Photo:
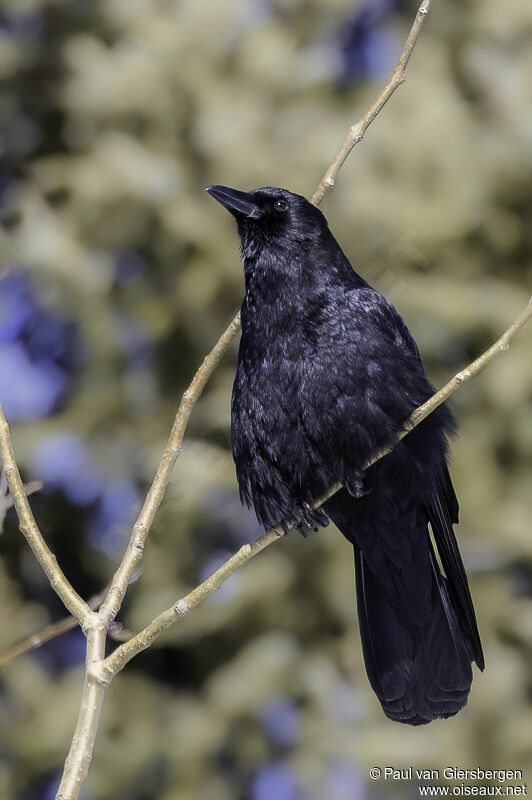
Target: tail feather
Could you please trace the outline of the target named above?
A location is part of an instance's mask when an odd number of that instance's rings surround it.
[[[477,663],[479,669],[483,670],[485,665],[483,652],[477,625],[475,613],[469,589],[467,577],[453,530],[453,523],[458,522],[458,505],[448,470],[445,470],[443,477],[439,479],[438,490],[434,493],[433,500],[427,510],[429,519],[442,565],[449,580],[449,593],[454,608],[459,615],[461,627],[465,634],[471,658]]]
[[[383,591],[376,576],[369,567],[362,552],[354,544],[358,611],[364,657],[369,680],[382,705],[385,714],[393,720],[414,725],[425,724],[439,717],[445,718],[453,715],[466,705],[472,678],[470,657],[450,601],[445,578],[440,573],[432,552],[431,556],[433,576],[431,597],[432,613],[428,626],[417,626],[406,623]]]
[[[358,614],[365,664],[369,680],[382,705],[385,714],[392,719],[414,725],[425,724],[436,718],[452,716],[466,705],[472,681],[472,661],[484,668],[483,654],[467,578],[452,525],[458,520],[458,504],[446,466],[432,478],[430,490],[425,485],[417,486],[419,474],[397,469],[392,460],[386,465],[384,460],[382,468],[366,474],[369,492],[361,498],[353,498],[343,489],[328,501],[324,509],[354,548]],[[433,532],[434,546],[429,535],[429,524]]]

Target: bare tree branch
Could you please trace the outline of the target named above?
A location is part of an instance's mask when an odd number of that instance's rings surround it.
[[[85,679],[78,718],[74,734],[65,763],[63,775],[56,796],[56,800],[76,800],[79,796],[82,785],[86,778],[91,761],[102,707],[105,694],[105,687],[94,677],[93,668],[102,660],[105,653],[106,627],[97,613],[98,624],[92,624],[87,633],[87,641]]]
[[[78,626],[78,620],[72,616],[68,616],[56,622],[48,625],[39,631],[25,638],[0,654],[0,667],[4,665],[27,652],[33,651],[49,641]],[[108,630],[108,637],[115,641],[122,642],[129,641],[135,634],[128,630],[120,623],[113,622]],[[88,600],[89,607],[94,611],[98,609],[107,594],[108,586],[103,591]]]
[[[56,557],[49,549],[36,523],[31,510],[15,459],[9,428],[0,404],[0,455],[2,466],[19,520],[21,530],[37,559],[41,565],[52,587],[60,597],[66,607],[84,629],[95,614],[74,589],[58,565]]]
[[[431,5],[431,0],[424,0],[419,8],[397,64],[389,80],[365,114],[354,124],[350,128],[346,137],[310,200],[315,205],[319,205],[334,185],[340,169],[352,150],[362,139],[366,130],[373,121],[395,91],[406,80],[406,68]]]
[[[63,619],[55,623],[50,624],[43,628],[37,633],[31,635],[6,650],[0,654],[0,667],[4,665],[27,652],[32,651],[54,638],[78,626],[78,620],[72,616],[68,616]]]
[[[9,509],[14,505],[5,474],[0,465],[0,534],[2,533],[6,514]],[[24,493],[28,496],[41,490],[43,486],[42,481],[35,480],[23,485]]]
[[[146,539],[168,484],[172,470],[180,452],[183,439],[191,413],[207,382],[240,329],[240,315],[237,314],[212,350],[205,358],[181,400],[162,459],[139,516],[135,524],[123,559],[113,578],[108,594],[99,611],[100,616],[109,624],[114,618],[119,610],[132,575],[141,559]]]
[[[219,589],[223,582],[245,563],[279,539],[285,533],[280,525],[267,531],[252,542],[243,546],[229,559],[201,584],[159,615],[145,628],[126,643],[117,648],[114,652],[96,667],[94,671],[100,681],[107,683],[137,654],[148,647],[164,631],[173,625],[179,618],[198,605]],[[507,350],[512,339],[532,316],[532,297],[512,324],[492,346],[468,366],[459,372],[427,401],[414,411],[391,442],[374,454],[364,465],[365,470],[391,452],[396,445],[400,441],[446,400],[481,371],[497,355]],[[318,507],[343,487],[335,483],[324,497],[320,498],[313,506]]]

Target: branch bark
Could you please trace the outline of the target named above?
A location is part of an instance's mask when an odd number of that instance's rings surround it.
[[[0,455],[2,466],[19,520],[20,529],[44,571],[51,585],[72,615],[77,619],[84,631],[95,613],[74,589],[58,565],[56,557],[49,549],[37,525],[31,510],[14,455],[10,432],[3,410],[0,404]]]
[[[68,616],[58,621],[50,624],[13,645],[0,654],[0,667],[1,667],[23,654],[34,650],[51,640],[78,626],[78,620],[72,616]],[[108,636],[116,642],[125,642],[132,638],[134,634],[118,622],[113,622],[108,630]],[[105,589],[87,601],[90,608],[94,611],[98,610],[108,591],[108,586]]]
[[[350,128],[346,137],[315,191],[309,201],[318,206],[335,184],[340,169],[352,150],[362,139],[367,129],[395,91],[406,80],[406,69],[410,58],[431,5],[431,0],[424,0],[419,8],[396,66],[389,80],[376,99],[363,116],[354,124]]]
[[[219,589],[223,582],[245,563],[279,539],[285,533],[280,525],[263,533],[250,544],[244,545],[229,559],[201,584],[159,615],[146,627],[126,643],[120,646],[109,656],[94,668],[95,678],[107,685],[119,671],[137,654],[151,645],[154,640],[164,631],[171,627],[179,618],[198,605]],[[478,358],[458,373],[426,402],[415,410],[405,422],[402,428],[387,446],[374,453],[364,466],[365,470],[391,452],[396,445],[400,441],[454,393],[474,377],[492,361],[495,356],[507,350],[513,338],[532,316],[532,297],[515,320],[496,342]],[[317,508],[343,487],[335,483],[324,497],[320,498],[313,506]]]
[[[87,776],[92,757],[106,687],[99,682],[95,676],[94,669],[104,658],[107,627],[96,614],[97,622],[91,626],[87,634],[86,665],[85,678],[79,714],[74,734],[66,760],[62,778],[55,800],[74,800],[79,797],[81,787]]]
[[[118,613],[131,578],[142,556],[146,539],[169,482],[172,470],[180,453],[184,435],[193,409],[207,382],[240,329],[240,314],[237,314],[224,332],[211,352],[206,356],[188,388],[184,393],[172,427],[168,441],[155,477],[135,525],[123,559],[113,578],[108,594],[99,611],[100,617],[109,625]]]

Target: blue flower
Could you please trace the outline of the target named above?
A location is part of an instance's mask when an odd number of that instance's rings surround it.
[[[320,796],[325,797],[329,800],[351,800],[355,798],[362,800],[366,797],[365,784],[361,771],[356,764],[352,763],[346,759],[339,759],[332,763],[328,771],[327,771]]]
[[[52,412],[66,387],[66,377],[64,372],[52,364],[39,365],[31,361],[26,350],[19,342],[0,346],[0,398],[6,417],[11,420],[20,419],[33,419],[45,416]]]
[[[399,4],[398,0],[368,0],[358,10],[339,35],[339,46],[341,58],[341,69],[337,81],[341,87],[363,80],[379,79],[393,68],[399,54],[399,43],[395,36],[383,26],[391,12],[395,10]]]
[[[46,416],[53,413],[69,386],[69,374],[79,361],[79,342],[76,330],[72,324],[59,318],[36,302],[26,275],[12,270],[0,279],[0,398],[7,418],[11,421],[19,419],[34,419]]]
[[[63,432],[51,436],[42,441],[34,452],[32,459],[32,472],[43,481],[46,489],[61,489],[67,498],[73,503],[79,505],[87,505],[95,501],[100,496],[102,489],[102,478],[92,463],[87,449],[83,442],[75,434]]]
[[[117,322],[117,328],[118,340],[126,356],[131,367],[137,368],[146,366],[151,364],[153,360],[154,348],[153,340],[146,328],[131,316],[124,314],[120,314],[116,316]]]
[[[281,748],[288,748],[294,746],[300,738],[300,715],[298,710],[294,703],[287,697],[280,696],[272,699],[264,706],[260,714],[262,723],[272,744]]]
[[[89,538],[93,546],[113,558],[123,551],[124,542],[130,531],[131,525],[136,517],[140,507],[140,498],[138,490],[134,483],[128,480],[121,480],[109,483],[103,487],[99,498],[89,523]]]
[[[295,776],[292,770],[287,766],[278,762],[273,762],[263,767],[257,774],[253,783],[251,797],[252,800],[301,800],[301,794],[298,790]]]
[[[27,282],[20,273],[8,272],[0,282],[0,343],[11,342],[21,336],[35,309],[35,305],[30,298]]]

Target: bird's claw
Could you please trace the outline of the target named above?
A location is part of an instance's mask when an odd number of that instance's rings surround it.
[[[325,527],[329,525],[330,520],[326,513],[320,508],[315,508],[305,502],[299,510],[298,516],[285,519],[280,524],[286,536],[291,528],[297,528],[305,538],[310,530],[317,532],[319,527]]]
[[[304,515],[313,523],[313,526],[327,527],[329,525],[330,521],[329,517],[321,507],[316,507],[311,506],[307,503],[304,503],[303,506],[304,511]]]
[[[300,516],[299,516],[293,520],[293,526],[298,529],[301,534],[306,538],[307,535],[310,529],[311,530],[317,531],[315,524],[309,517],[306,512],[304,508],[300,510]]]

